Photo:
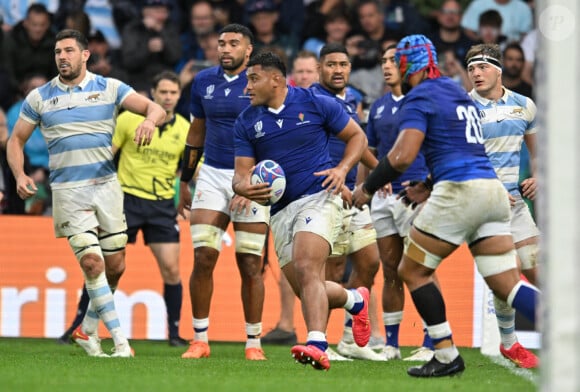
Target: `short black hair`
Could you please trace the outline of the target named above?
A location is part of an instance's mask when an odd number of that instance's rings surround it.
[[[258,65],[262,66],[262,68],[274,68],[280,71],[285,78],[286,76],[286,66],[283,60],[278,55],[271,51],[261,51],[249,59],[247,67]]]
[[[350,57],[346,48],[343,44],[337,43],[330,43],[325,45],[321,48],[319,55],[320,59],[324,58],[326,55],[334,53],[344,53],[349,59]]]
[[[523,49],[519,43],[515,41],[508,43],[505,47],[503,51],[503,56],[505,59],[505,55],[508,50],[515,50],[519,52],[522,56],[522,57],[525,62],[525,54],[523,50]]]
[[[87,50],[88,46],[88,41],[84,34],[77,30],[71,29],[65,29],[61,31],[56,35],[56,42],[66,39],[71,38],[75,39],[82,51],[83,50]]]
[[[479,26],[490,26],[500,28],[502,27],[503,21],[501,14],[496,10],[491,9],[482,13],[479,18]]]
[[[223,33],[238,33],[248,38],[251,44],[255,43],[254,42],[254,36],[250,29],[247,27],[243,25],[235,23],[234,23],[226,25],[219,31],[220,36]]]
[[[50,13],[45,5],[41,3],[32,3],[27,9],[26,16],[28,17],[31,13],[44,14],[48,15],[48,16],[52,21],[52,14]]]
[[[173,71],[165,70],[166,71],[162,71],[154,76],[152,82],[152,88],[155,89],[158,87],[159,83],[163,80],[168,80],[177,84],[180,90],[181,88],[181,82],[178,75],[174,72]]]

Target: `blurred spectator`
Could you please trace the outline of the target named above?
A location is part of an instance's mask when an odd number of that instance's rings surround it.
[[[437,53],[442,53],[451,50],[455,55],[455,57],[463,62],[464,57],[471,46],[475,44],[464,32],[460,24],[462,11],[459,2],[455,0],[445,0],[442,4],[437,17],[437,29],[428,35],[436,49]]]
[[[182,68],[179,74],[180,83],[182,87],[181,95],[177,104],[175,111],[188,119],[190,118],[190,100],[191,96],[190,92],[192,82],[198,72],[206,68],[219,64],[218,53],[218,43],[219,33],[214,31],[204,36],[200,41],[200,47],[203,53],[204,60],[197,60],[193,59],[188,61]]]
[[[4,173],[7,168],[7,163],[5,157],[6,144],[8,136],[7,125],[6,117],[3,110],[0,107],[0,214],[2,214],[4,210],[4,198],[6,194],[6,185]]]
[[[12,30],[6,34],[4,40],[3,57],[5,66],[11,78],[11,84],[16,86],[23,81],[24,77],[30,74],[43,74],[47,79],[51,79],[57,72],[56,66],[54,60],[55,34],[51,30],[51,16],[44,5],[40,4],[32,4],[28,9],[27,15],[25,19],[14,26]]]
[[[294,59],[289,83],[292,85],[305,88],[309,88],[313,83],[318,82],[319,77],[318,66],[318,55],[308,50],[301,50]]]
[[[533,25],[532,11],[526,3],[520,0],[474,0],[466,9],[461,22],[462,26],[466,29],[466,33],[474,40],[478,39],[477,35],[479,18],[481,14],[489,10],[495,10],[499,12],[503,21],[501,33],[509,40],[519,41],[524,35],[532,29]]]
[[[90,56],[87,62],[87,69],[91,72],[107,77],[110,77],[125,81],[129,75],[121,68],[120,63],[119,54],[111,49],[106,39],[102,33],[98,30],[87,37],[88,41],[88,49],[90,53]]]
[[[442,75],[446,76],[452,79],[461,86],[467,91],[470,91],[473,87],[466,70],[463,65],[464,58],[458,59],[453,51],[451,49],[442,52],[438,52],[438,67]]]
[[[408,0],[383,0],[384,8],[383,7],[384,17],[384,22],[385,26],[388,30],[396,32],[400,38],[407,35],[414,34],[426,34],[429,30],[429,26],[426,20]]]
[[[13,82],[6,67],[4,63],[4,57],[0,57],[0,86],[3,86],[0,89],[0,110],[7,110],[13,101],[13,97],[16,92],[16,86],[12,84]],[[5,35],[4,31],[0,28],[0,53],[2,53]]]
[[[65,17],[64,24],[59,30],[64,29],[73,29],[79,31],[85,35],[85,38],[89,36],[91,32],[91,22],[88,14],[81,10],[69,12]]]
[[[293,1],[275,0],[279,5],[280,16],[279,21],[279,25],[282,31],[293,36],[297,40],[299,46],[305,22],[305,13],[306,7],[303,1]]]
[[[524,51],[518,42],[512,42],[507,45],[503,52],[503,62],[502,83],[506,88],[533,99],[533,89],[531,85],[523,80],[522,75],[524,68],[525,60]]]
[[[140,17],[140,8],[136,1],[132,0],[110,0],[112,16],[113,21],[117,32],[122,33],[123,27]]]
[[[318,56],[321,48],[326,44],[331,43],[339,43],[343,45],[346,43],[346,38],[351,30],[351,24],[349,19],[345,12],[340,8],[335,8],[328,12],[324,20],[324,29],[326,33],[324,40],[316,37],[309,38],[304,42],[303,49],[313,52]]]
[[[314,0],[307,4],[305,14],[306,14],[301,36],[300,39],[302,44],[308,39],[317,39],[323,41],[325,40],[327,33],[324,28],[327,15],[334,10],[338,10],[346,15],[350,14],[350,10],[345,1],[343,0]]]
[[[212,4],[210,0],[200,0],[192,5],[190,12],[190,26],[187,31],[181,34],[182,57],[176,67],[176,71],[179,72],[183,69],[184,65],[191,60],[206,60],[204,51],[200,42],[208,35],[216,32],[216,21]]]
[[[20,0],[22,1],[14,0],[0,0],[0,15],[2,30],[6,32],[10,30],[21,21],[25,19],[29,6],[35,3],[35,4],[44,5],[47,11],[54,14],[57,10],[59,5],[59,0],[40,0],[28,1]]]
[[[499,12],[495,10],[489,10],[481,14],[479,18],[479,25],[478,29],[479,41],[476,43],[494,44],[498,44],[501,50],[504,49],[507,42],[507,37],[501,34],[501,30],[503,22],[502,18]]]
[[[244,1],[234,0],[211,0],[213,4],[215,13],[216,21],[219,29],[220,29],[231,23],[244,23],[245,19],[245,12]]]
[[[178,29],[169,21],[169,0],[145,0],[142,9],[142,18],[132,22],[124,27],[122,34],[121,60],[123,68],[129,73],[126,82],[138,91],[148,95],[149,82],[155,75],[164,70],[173,70],[181,56],[181,48]]]
[[[528,83],[532,85],[534,84],[534,67],[538,42],[538,29],[536,28],[531,31],[523,38],[521,42],[521,46],[523,50],[525,59],[524,69],[522,75],[522,79]]]
[[[285,58],[291,61],[298,51],[298,40],[292,35],[283,33],[277,26],[279,15],[278,5],[272,0],[249,0],[246,4],[248,13],[250,17],[250,27],[255,39],[253,44],[255,53],[265,46],[276,46],[284,50]]]

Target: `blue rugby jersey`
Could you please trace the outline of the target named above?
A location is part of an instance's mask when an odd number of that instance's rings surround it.
[[[369,116],[366,131],[369,147],[377,149],[377,158],[381,159],[386,156],[393,146],[399,134],[399,110],[402,103],[403,96],[396,98],[389,92],[374,102],[369,112]],[[423,154],[420,151],[415,160],[407,170],[396,180],[392,182],[393,192],[398,194],[403,188],[400,183],[409,180],[422,180],[429,174]]]
[[[127,96],[135,90],[117,79],[107,78],[88,72],[79,86],[70,87],[62,83],[57,76],[46,84],[32,91],[26,98],[21,109],[20,117],[31,124],[39,125],[48,147],[49,155],[50,182],[52,189],[64,189],[109,181],[117,177],[113,161],[112,139],[119,107]]]
[[[335,94],[328,90],[318,83],[314,83],[310,88],[317,94],[327,96],[335,99],[346,111],[350,117],[354,119],[358,124],[360,121],[356,110],[358,103],[354,94],[347,88],[344,98]],[[333,166],[337,166],[343,158],[344,152],[346,145],[341,139],[331,134],[329,140],[330,154]],[[356,184],[357,169],[358,165],[355,165],[347,174],[345,183],[348,188],[352,190]]]
[[[434,182],[445,180],[459,182],[475,179],[497,178],[492,165],[485,151],[484,143],[478,111],[468,94],[452,80],[446,77],[442,77],[434,79],[426,79],[412,89],[404,98],[400,111],[400,130],[413,128],[425,133],[425,137],[422,148],[426,161]]]
[[[329,152],[329,134],[339,134],[351,118],[333,98],[317,95],[312,90],[288,86],[287,96],[282,107],[277,110],[263,106],[249,106],[237,119],[235,125],[235,156],[253,157],[257,162],[266,159],[272,159],[280,164],[286,175],[286,189],[282,198],[271,207],[271,215],[275,214],[290,203],[304,196],[317,193],[324,189],[321,185],[325,177],[317,177],[312,174],[333,167]]]
[[[193,117],[205,119],[206,131],[204,149],[204,164],[220,169],[234,169],[234,162],[233,126],[236,119],[243,110],[250,105],[250,97],[244,92],[247,84],[246,70],[232,77],[227,75],[220,65],[203,70],[197,74],[191,88],[191,97],[190,112]]]
[[[536,107],[533,101],[529,98],[504,88],[504,93],[497,103],[482,97],[474,90],[470,91],[470,95],[479,110],[485,143],[486,151],[499,178],[510,193],[516,195],[520,193],[518,189],[520,162],[520,153],[524,135],[536,133]]]

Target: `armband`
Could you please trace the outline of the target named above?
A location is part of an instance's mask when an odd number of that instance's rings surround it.
[[[396,179],[403,174],[399,171],[393,168],[389,161],[387,155],[384,158],[380,160],[378,164],[372,172],[368,176],[364,183],[364,188],[369,194],[373,194],[379,189],[386,184]]]
[[[193,177],[195,173],[198,164],[202,156],[204,151],[204,147],[197,147],[191,146],[186,144],[184,152],[184,156],[182,162],[182,171],[180,181],[183,182],[189,183]]]

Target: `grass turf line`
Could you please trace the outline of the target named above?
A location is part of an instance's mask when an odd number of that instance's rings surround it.
[[[414,363],[403,361],[379,362],[364,361],[334,362],[328,372],[317,371],[308,366],[298,364],[291,358],[289,346],[263,346],[269,361],[247,361],[244,357],[244,343],[211,343],[211,357],[207,359],[189,360],[179,358],[186,349],[169,347],[165,341],[131,341],[137,357],[131,359],[113,358],[89,358],[80,347],[72,345],[59,345],[52,339],[0,338],[0,382],[2,391],[66,391],[75,389],[85,391],[169,391],[267,391],[285,392],[308,391],[412,391],[445,392],[449,391],[494,392],[534,391],[538,388],[530,378],[519,377],[501,365],[480,354],[479,349],[459,349],[466,363],[466,370],[461,376],[432,379],[415,379],[408,376],[405,370]],[[112,347],[112,340],[103,340],[104,351]],[[402,347],[403,356],[409,355],[413,347]]]

